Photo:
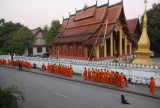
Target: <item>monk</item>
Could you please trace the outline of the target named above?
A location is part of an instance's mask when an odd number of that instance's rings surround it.
[[[154,95],[155,89],[155,81],[153,77],[151,77],[150,86],[149,84],[150,89],[150,93],[153,95]]]
[[[83,76],[84,74],[84,79],[87,80],[87,69],[85,67],[84,71]]]
[[[55,75],[56,74],[58,74],[57,67],[56,63],[54,66]]]
[[[121,80],[120,85],[122,89],[125,85],[125,82],[123,73],[121,73],[120,82]]]
[[[8,58],[8,65],[10,65],[10,60]]]
[[[45,64],[43,62],[42,67],[42,71],[45,71]]]
[[[7,60],[3,59],[3,64],[6,65],[6,61]]]
[[[111,70],[110,79],[110,84],[113,84],[114,76],[113,77],[113,72]]]
[[[99,70],[95,69],[96,73],[96,82],[98,82],[98,71]]]
[[[33,68],[32,67],[30,63],[29,64],[29,69]]]
[[[100,74],[100,82],[103,83],[103,77],[104,73],[103,75],[103,69],[101,69]]]
[[[12,59],[11,62],[11,66],[13,66],[14,61]]]
[[[53,65],[51,63],[51,73],[53,73]]]
[[[47,68],[47,72],[49,72],[49,71],[50,66],[48,62]]]
[[[66,65],[64,71],[65,69],[65,75],[63,76],[67,76],[67,69],[68,71],[67,67]]]
[[[100,69],[98,69],[98,82],[102,81],[101,80]]]
[[[92,67],[92,81],[95,81],[95,71]]]
[[[67,68],[67,75],[69,78],[70,73],[69,66]]]
[[[61,64],[60,73],[62,76],[63,74],[63,66]]]
[[[105,68],[104,71],[104,83],[107,83],[107,73]]]
[[[59,63],[58,68],[58,73],[60,73],[60,69],[61,65]]]
[[[70,64],[70,77],[74,76],[73,75],[72,66]]]
[[[118,72],[118,77],[117,84],[118,82],[117,86],[120,87],[121,85],[121,76]],[[123,79],[124,79],[124,78],[123,77]]]
[[[2,64],[2,60],[0,58],[0,66]]]
[[[110,81],[110,73],[108,69],[107,71],[107,83],[111,82]]]
[[[113,84],[116,85],[117,75],[117,73],[115,71],[113,74],[114,77]]]
[[[23,60],[21,61],[22,67],[25,67],[24,61]]]
[[[88,80],[92,79],[91,78],[91,75],[90,68],[88,68]]]

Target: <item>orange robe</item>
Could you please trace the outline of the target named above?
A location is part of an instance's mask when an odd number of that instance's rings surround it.
[[[103,83],[103,71],[101,71],[100,74],[100,82]]]
[[[3,64],[6,65],[6,61],[7,60],[3,59]]]
[[[92,81],[95,81],[95,70],[92,70]]]
[[[107,83],[111,82],[110,81],[110,72],[107,72]]]
[[[155,80],[153,78],[150,83],[150,87],[149,85],[150,89],[150,94],[151,92],[153,96],[154,95],[155,89]]]
[[[125,85],[124,75],[121,75],[120,79],[121,83],[120,86],[123,88]]]
[[[115,72],[113,75],[114,76],[113,83],[115,85],[116,85],[117,75]]]
[[[85,69],[83,75],[84,75],[84,79],[87,80],[87,69]]]
[[[107,73],[108,72],[104,71],[104,83],[107,83]]]
[[[33,68],[32,67],[30,63],[29,64],[29,69]]]
[[[70,67],[70,77],[74,76],[73,75],[72,67]]]
[[[8,60],[8,65],[10,65],[10,60]]]
[[[113,84],[114,77],[112,72],[110,75],[110,84]]]
[[[56,75],[58,73],[57,69],[57,65],[54,65],[54,71]]]
[[[98,70],[96,70],[96,82],[98,82]]]
[[[60,70],[61,66],[59,64],[58,66],[58,73],[60,73]]]
[[[2,64],[2,60],[0,58],[0,66]]]
[[[13,66],[13,60],[11,60],[11,66]]]
[[[98,72],[98,82],[102,81],[101,80],[101,76],[99,70]]]
[[[51,71],[52,74],[53,72],[53,65],[50,65]]]
[[[45,71],[45,64],[42,64],[42,71]]]
[[[60,70],[60,74],[63,75],[63,66],[61,66]]]
[[[88,71],[88,80],[92,79],[91,78],[91,73],[89,69]]]
[[[117,84],[118,82],[117,86],[120,87],[121,85],[121,76],[122,75],[118,74],[118,77]]]

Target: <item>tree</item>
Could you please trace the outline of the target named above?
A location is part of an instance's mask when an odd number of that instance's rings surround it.
[[[1,20],[0,18],[0,25],[4,25],[5,21],[6,20],[2,18]]]
[[[35,38],[32,33],[27,27],[24,27],[20,29],[19,30],[10,34],[9,37],[13,37],[12,38],[4,42],[2,51],[6,53],[6,54],[9,53],[11,54],[11,59],[13,59],[13,54],[15,53],[21,55],[23,54],[25,50],[31,47],[32,47],[33,44],[35,39],[33,38]]]
[[[18,89],[16,86],[10,86],[4,89],[1,89],[0,87],[0,108],[18,108],[17,100],[25,100],[23,93],[19,90]]]
[[[55,37],[58,33],[61,27],[61,25],[59,21],[60,20],[53,20],[51,24],[51,26],[49,30],[48,31],[48,27],[46,25],[43,30],[44,30],[44,37],[47,43],[48,43],[55,38]]]
[[[150,40],[150,45],[151,45],[150,47],[152,51],[158,51],[156,52],[160,53],[160,46],[159,48],[160,44],[160,3],[156,4],[155,3],[151,6],[153,7],[147,11],[147,21],[148,29],[147,27],[148,31],[148,35]],[[141,27],[143,26],[143,22],[144,14],[141,19]]]
[[[23,25],[19,23],[14,23],[10,21],[11,22],[5,22],[5,20],[4,19],[0,19],[0,24],[2,24],[0,27],[0,51],[3,47],[3,43],[13,37],[10,37],[10,34],[14,32],[23,27]]]

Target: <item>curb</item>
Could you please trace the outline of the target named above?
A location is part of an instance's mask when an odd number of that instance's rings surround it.
[[[74,79],[62,76],[58,76],[54,74],[49,75],[51,74],[46,74],[46,71],[45,73],[41,73],[33,71],[31,71],[27,69],[24,69],[21,71],[28,72],[36,74],[43,75],[56,78],[63,79],[65,80],[77,82],[90,85],[99,87],[111,89],[124,92],[130,93],[134,94],[148,97],[158,99],[160,99],[160,96],[154,95],[155,96],[144,93],[137,92],[128,90],[125,90],[121,88],[115,87],[110,86],[102,84],[89,82],[84,80],[82,81],[83,80]],[[0,66],[1,67],[5,67],[9,68],[16,69],[16,67],[7,66],[1,65]]]

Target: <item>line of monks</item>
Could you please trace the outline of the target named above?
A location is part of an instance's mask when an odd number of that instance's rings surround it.
[[[10,66],[19,66],[19,62],[21,62],[22,67],[27,67],[25,68],[31,69],[32,67],[30,63],[26,61],[21,60],[23,61],[16,60],[15,61],[13,60],[9,60],[8,58],[8,62],[7,64],[5,59],[1,60],[3,59],[0,59],[0,65],[3,64],[3,65],[7,65],[8,64]]]
[[[118,72],[112,72],[114,71],[109,72],[107,69],[107,72],[105,68],[103,72],[103,70],[102,68],[100,72],[99,68],[98,71],[96,68],[95,71],[93,67],[92,70],[88,69],[88,71],[85,67],[84,71],[83,76],[84,74],[84,79],[89,81],[90,80],[94,81],[95,82],[106,83],[113,84],[119,87],[122,87],[122,89],[125,85],[125,77],[122,72],[120,75]]]
[[[93,68],[91,69],[93,70],[88,69],[88,71],[85,67],[84,71],[83,76],[84,74],[84,79],[87,80],[91,80],[95,82],[106,83],[113,84],[119,87],[122,87],[122,89],[125,85],[125,77],[122,72],[120,75],[118,72],[112,72],[114,71],[109,72],[108,70],[104,69],[104,72],[102,68],[101,71]],[[59,64],[58,67],[55,63],[54,65],[48,63],[47,67],[47,71],[51,73],[58,74],[60,74],[64,76],[73,77],[73,72],[71,64],[69,68],[69,66],[64,66]],[[21,62],[22,67],[25,67],[31,69],[32,67],[30,63],[26,61],[13,60],[9,60],[8,58],[8,65],[13,66],[19,66],[19,62]],[[153,77],[151,77],[151,81],[149,86],[150,90],[150,92],[153,96],[155,92],[155,81]],[[7,63],[5,59],[0,59],[0,65],[7,65]],[[46,67],[45,69],[45,65],[43,62],[42,66],[42,70],[45,71]]]
[[[73,72],[71,64],[69,68],[69,66],[64,66],[60,64],[58,66],[55,64],[53,65],[48,63],[47,68],[47,72],[53,73],[56,74],[60,74],[64,76],[72,77],[73,76]],[[45,65],[43,62],[42,67],[42,71],[45,71]]]

